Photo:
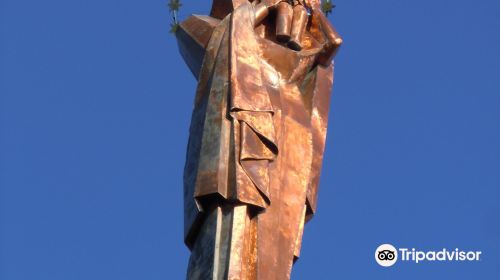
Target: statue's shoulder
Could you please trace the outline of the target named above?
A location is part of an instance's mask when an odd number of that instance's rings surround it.
[[[198,77],[202,62],[205,54],[205,50],[209,42],[213,32],[216,27],[220,22],[220,20],[211,16],[193,15],[179,24],[179,28],[177,29],[176,34],[180,52],[194,76]]]

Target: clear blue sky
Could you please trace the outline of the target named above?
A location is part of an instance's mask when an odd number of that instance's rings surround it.
[[[196,82],[178,54],[175,38],[168,33],[170,19],[165,1],[97,0],[0,0],[0,280],[183,279],[189,254],[182,241],[182,175],[189,122]],[[346,42],[336,61],[336,78],[332,115],[321,185],[318,216],[306,227],[302,256],[294,271],[294,279],[310,280],[351,279],[469,279],[500,280],[500,2],[496,0],[338,1],[333,20]],[[458,248],[483,251],[483,261],[476,263],[424,263],[419,265],[400,263],[391,268],[381,268],[374,261],[374,249],[386,241],[396,246],[425,249]],[[209,1],[186,0],[180,16],[208,13]]]

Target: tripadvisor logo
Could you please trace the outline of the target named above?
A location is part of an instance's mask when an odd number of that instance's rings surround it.
[[[423,262],[433,262],[437,261],[442,262],[450,262],[457,261],[461,262],[470,261],[480,261],[482,252],[480,251],[464,251],[457,248],[453,250],[444,249],[437,251],[421,251],[414,248],[410,249],[406,248],[402,248],[396,249],[392,244],[383,244],[378,247],[375,252],[375,259],[378,264],[384,267],[389,267],[394,265],[399,260],[403,262],[412,262],[416,264]]]
[[[389,244],[383,244],[376,249],[375,254],[375,259],[379,265],[383,266],[384,267],[388,267],[392,266],[397,262],[398,258],[398,254],[397,249],[393,246]]]

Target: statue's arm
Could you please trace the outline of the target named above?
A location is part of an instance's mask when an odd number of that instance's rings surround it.
[[[318,63],[324,66],[329,66],[333,59],[343,42],[342,39],[328,19],[319,7],[312,7],[312,16],[315,17],[319,25],[319,27],[322,32],[324,39],[324,44],[323,51],[319,55],[317,59]]]

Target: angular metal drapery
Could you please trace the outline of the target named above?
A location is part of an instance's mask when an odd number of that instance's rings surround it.
[[[293,45],[276,40],[276,22],[280,15],[275,6],[281,1],[214,0],[210,16],[192,16],[180,24],[177,34],[181,54],[198,81],[191,124],[184,176],[185,228],[185,242],[192,251],[187,279],[289,279],[293,262],[299,257],[304,224],[315,212],[322,159],[324,151],[333,76],[332,59],[342,41],[319,8],[319,1],[293,1],[289,9],[311,11],[309,16],[300,15],[302,22],[291,21],[291,29],[304,28],[292,34],[295,40]]]

